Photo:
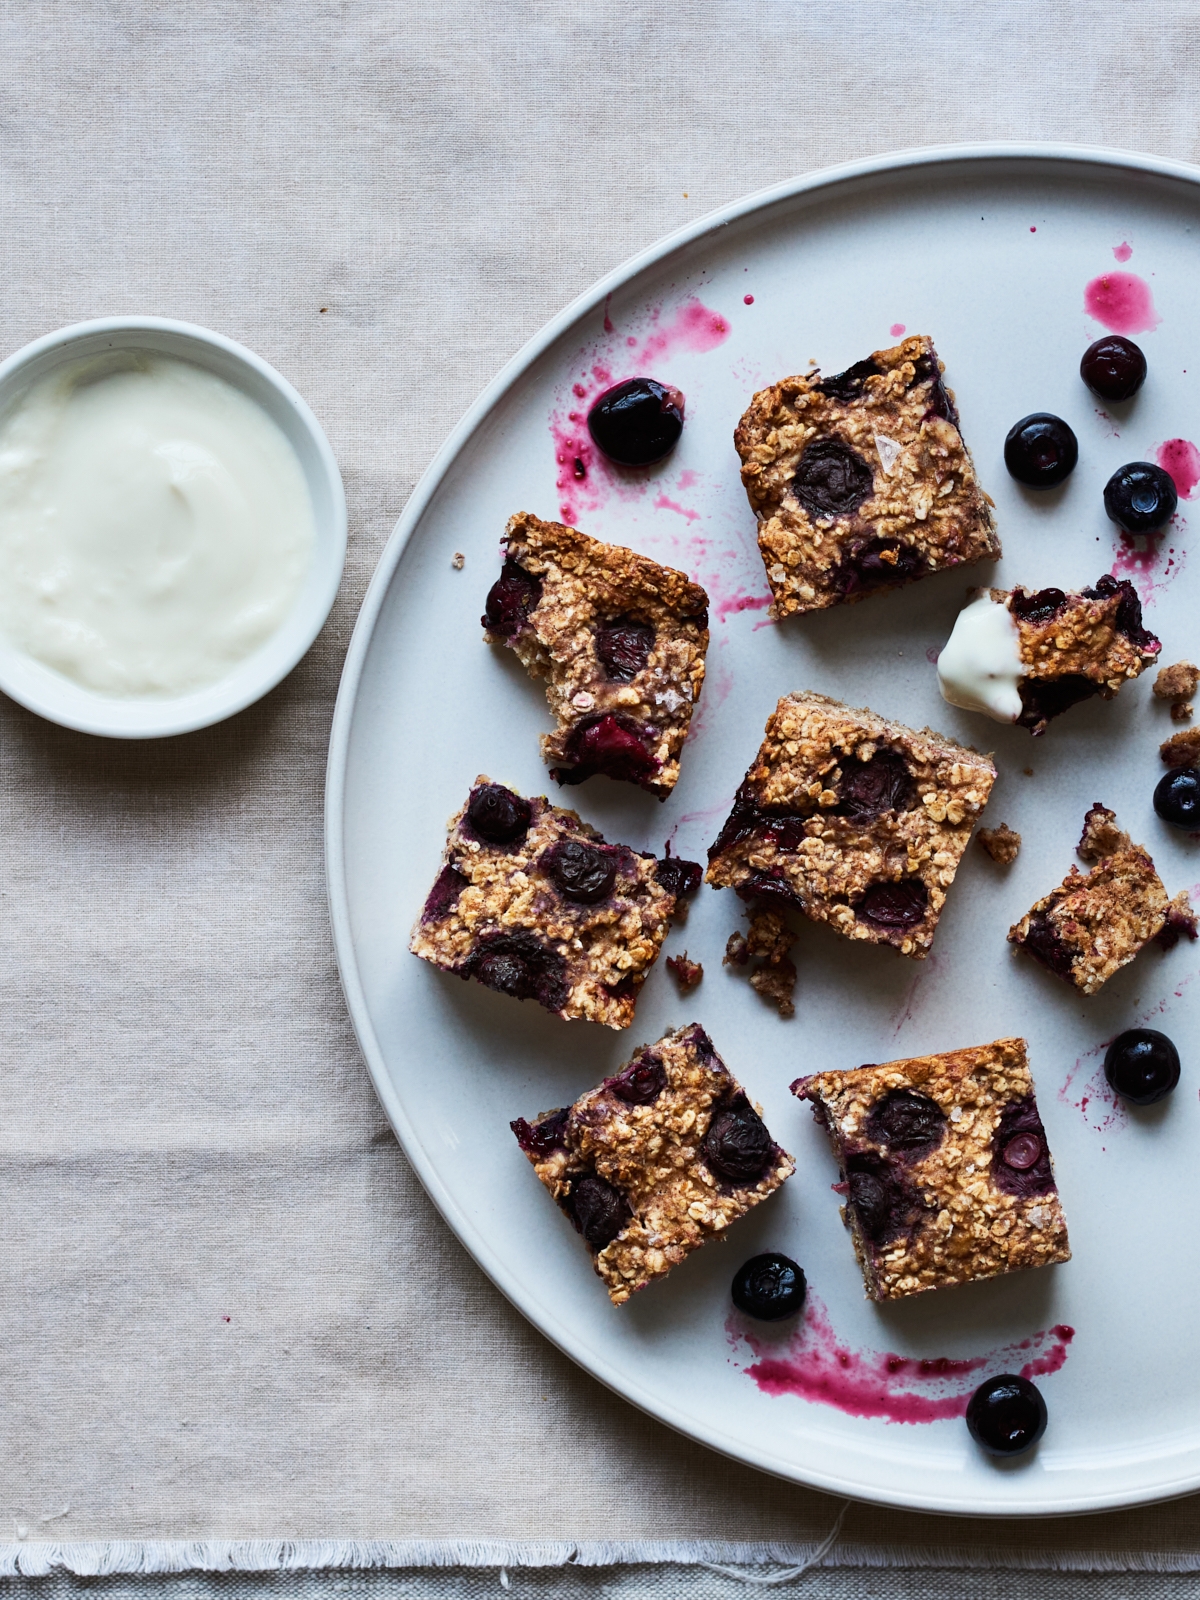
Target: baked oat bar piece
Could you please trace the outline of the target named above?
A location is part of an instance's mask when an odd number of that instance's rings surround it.
[[[921,960],[927,955],[944,901],[975,822],[986,803],[997,774],[991,759],[928,729],[918,732],[863,709],[853,709],[820,694],[798,693],[781,698],[767,725],[764,741],[735,798],[733,809],[708,855],[707,881],[717,887],[733,887],[743,898],[796,908],[851,939],[890,944],[902,954]]]
[[[842,1216],[851,1233],[869,1299],[881,1301],[1068,1260],[1071,1254],[1045,1133],[1038,1111],[1023,1038],[1007,1038],[984,1046],[803,1077],[791,1086],[798,1098],[809,1100],[830,1137],[841,1172],[840,1191],[847,1196]]]
[[[545,797],[525,798],[481,775],[461,810],[451,819],[440,871],[410,939],[412,952],[442,969],[519,999],[531,998],[563,1018],[583,1018],[623,1029],[633,1020],[637,994],[663,943],[680,888],[681,870],[696,864],[672,860],[669,865],[621,844],[610,844],[572,811],[554,807]]]
[[[1062,885],[1036,903],[1009,931],[1007,939],[1086,995],[1093,995],[1122,967],[1134,959],[1152,939],[1171,949],[1181,935],[1196,939],[1196,921],[1186,891],[1170,900],[1148,852],[1118,828],[1114,812],[1097,803],[1088,810],[1077,851],[1083,861],[1094,864],[1086,875],[1072,865]]]
[[[942,696],[951,704],[1029,729],[1035,735],[1043,733],[1049,721],[1077,703],[1096,696],[1112,700],[1126,681],[1136,678],[1157,659],[1162,643],[1143,626],[1140,600],[1131,582],[1103,574],[1091,588],[1076,593],[1050,587],[1033,593],[1022,588],[977,590],[958,618],[949,640],[937,659]]]
[[[794,1172],[794,1160],[772,1140],[759,1112],[715,1051],[704,1029],[693,1023],[638,1051],[620,1072],[564,1109],[546,1113],[531,1123],[519,1118],[510,1125],[538,1176],[581,1235],[613,1303],[619,1305],[652,1280],[660,1277],[775,1191]]]
[[[981,489],[961,432],[953,395],[942,382],[943,367],[929,338],[919,335],[873,355],[830,379],[815,372],[787,379],[755,395],[733,437],[742,465],[742,480],[759,525],[758,538],[778,617],[862,600],[876,590],[898,586],[943,569],[1001,555],[989,498]]]
[[[708,637],[707,593],[684,574],[620,546],[603,543],[567,526],[519,513],[508,522],[503,572],[488,594],[483,624],[487,641],[511,647],[532,676],[547,678],[546,694],[559,727],[541,739],[542,752],[559,784],[575,784],[597,774],[637,784],[664,800],[678,780],[680,755],[703,681]]]

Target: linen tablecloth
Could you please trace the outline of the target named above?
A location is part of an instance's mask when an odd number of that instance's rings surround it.
[[[474,1267],[425,1198],[380,1113],[346,1017],[328,931],[320,835],[324,758],[340,665],[367,578],[419,472],[481,386],[555,310],[628,254],[724,201],[810,168],[895,147],[996,137],[1063,139],[1200,158],[1195,90],[1200,7],[1184,0],[975,5],[958,0],[577,0],[334,0],[192,5],[35,0],[0,11],[4,71],[0,349],[90,315],[150,312],[204,323],[254,347],[301,389],[328,431],[349,490],[351,547],[341,598],[310,657],[264,702],[214,730],[151,744],[108,742],[66,732],[0,700],[3,991],[0,1149],[0,1571],[151,1566],[462,1562],[801,1561],[832,1529],[840,1503],[718,1458],[643,1416],[589,1379],[524,1323]],[[826,1561],[839,1571],[908,1565],[1200,1569],[1200,1500],[1099,1518],[994,1525],[852,1506]]]

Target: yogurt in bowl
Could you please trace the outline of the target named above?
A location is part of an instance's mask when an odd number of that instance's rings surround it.
[[[83,731],[121,737],[156,737],[206,726],[243,708],[273,687],[307,650],[332,606],[345,562],[346,514],[343,485],[328,444],[314,417],[289,384],[250,351],[200,327],[148,318],[84,323],[39,340],[0,365],[0,688],[36,712]]]

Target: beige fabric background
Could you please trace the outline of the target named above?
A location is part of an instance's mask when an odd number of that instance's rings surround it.
[[[324,753],[341,660],[368,576],[416,478],[452,424],[492,374],[557,308],[628,254],[720,203],[808,168],[894,147],[997,136],[1074,139],[1199,159],[1200,6],[1188,0],[978,3],[916,0],[445,0],[155,4],[39,0],[0,8],[3,181],[0,187],[0,350],[88,315],[141,311],[198,320],[251,345],[300,387],[327,428],[347,481],[352,533],[343,595],[311,656],[261,705],[212,732],[142,747],[77,737],[0,702],[0,973],[0,1541],[233,1537],[804,1540],[830,1527],[836,1504],[709,1455],[611,1397],[535,1335],[477,1272],[427,1203],[380,1114],[345,1015],[328,934],[320,852]],[[996,1527],[852,1508],[845,1540],[880,1547],[985,1546],[1007,1551],[1200,1550],[1198,1502],[1099,1519]]]

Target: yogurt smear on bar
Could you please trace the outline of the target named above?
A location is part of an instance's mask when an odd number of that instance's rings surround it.
[[[1024,674],[1018,626],[1006,604],[994,601],[985,590],[961,612],[937,663],[940,688],[944,700],[961,708],[981,712],[1001,722],[1015,723],[1023,711],[1018,684]]]
[[[162,697],[198,690],[220,680],[279,629],[298,597],[314,556],[315,513],[301,462],[279,426],[260,405],[232,384],[188,361],[146,350],[125,350],[66,364],[34,382],[0,421],[0,632],[12,645],[86,688],[113,697]]]

